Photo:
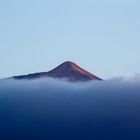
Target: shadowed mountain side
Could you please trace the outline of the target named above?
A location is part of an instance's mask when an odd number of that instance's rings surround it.
[[[31,74],[18,76],[14,76],[13,78],[18,80],[27,79],[32,79],[45,78],[49,77],[58,78],[65,78],[69,80],[70,81],[76,82],[81,81],[98,80],[102,80],[102,79],[94,75],[83,69],[76,64],[72,62],[68,61],[66,62],[65,62],[54,69],[48,72],[43,72]]]

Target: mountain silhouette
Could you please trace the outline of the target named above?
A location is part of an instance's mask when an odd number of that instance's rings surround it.
[[[18,76],[14,76],[13,78],[18,80],[27,79],[32,79],[45,78],[50,77],[57,78],[61,79],[59,78],[64,78],[70,81],[76,82],[81,81],[98,80],[102,80],[102,79],[94,75],[80,67],[76,64],[70,61],[66,61],[68,62],[65,62],[52,70],[48,72],[43,72],[31,74]]]

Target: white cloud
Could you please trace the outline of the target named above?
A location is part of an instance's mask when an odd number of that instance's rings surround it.
[[[8,80],[0,82],[0,133],[0,137],[3,137],[3,139],[34,139],[32,140],[39,139],[59,140],[57,139],[66,140],[107,140],[127,140],[131,139],[135,140],[140,138],[139,132],[140,128],[140,81],[137,76],[130,79],[119,78],[115,78],[105,81],[95,81],[80,83],[71,83],[64,81],[60,81],[55,79],[28,81],[26,80],[22,81]]]

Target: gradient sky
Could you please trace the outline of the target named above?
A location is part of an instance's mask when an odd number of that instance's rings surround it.
[[[105,79],[117,76],[128,76],[136,73],[140,73],[140,0],[74,0],[65,1],[67,0],[1,0],[0,3],[0,78],[16,75],[32,73],[40,71],[47,71],[68,60],[74,61],[82,67],[95,74]]]

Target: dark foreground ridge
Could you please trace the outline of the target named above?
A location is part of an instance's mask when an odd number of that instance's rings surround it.
[[[18,80],[27,79],[29,80],[30,79],[47,78],[47,77],[60,78],[58,79],[63,78],[70,80],[68,81],[77,82],[81,81],[98,80],[102,80],[102,79],[94,75],[80,67],[76,64],[72,62],[68,61],[66,62],[65,62],[54,69],[48,72],[43,72],[31,74],[18,76],[14,76],[13,78]]]

